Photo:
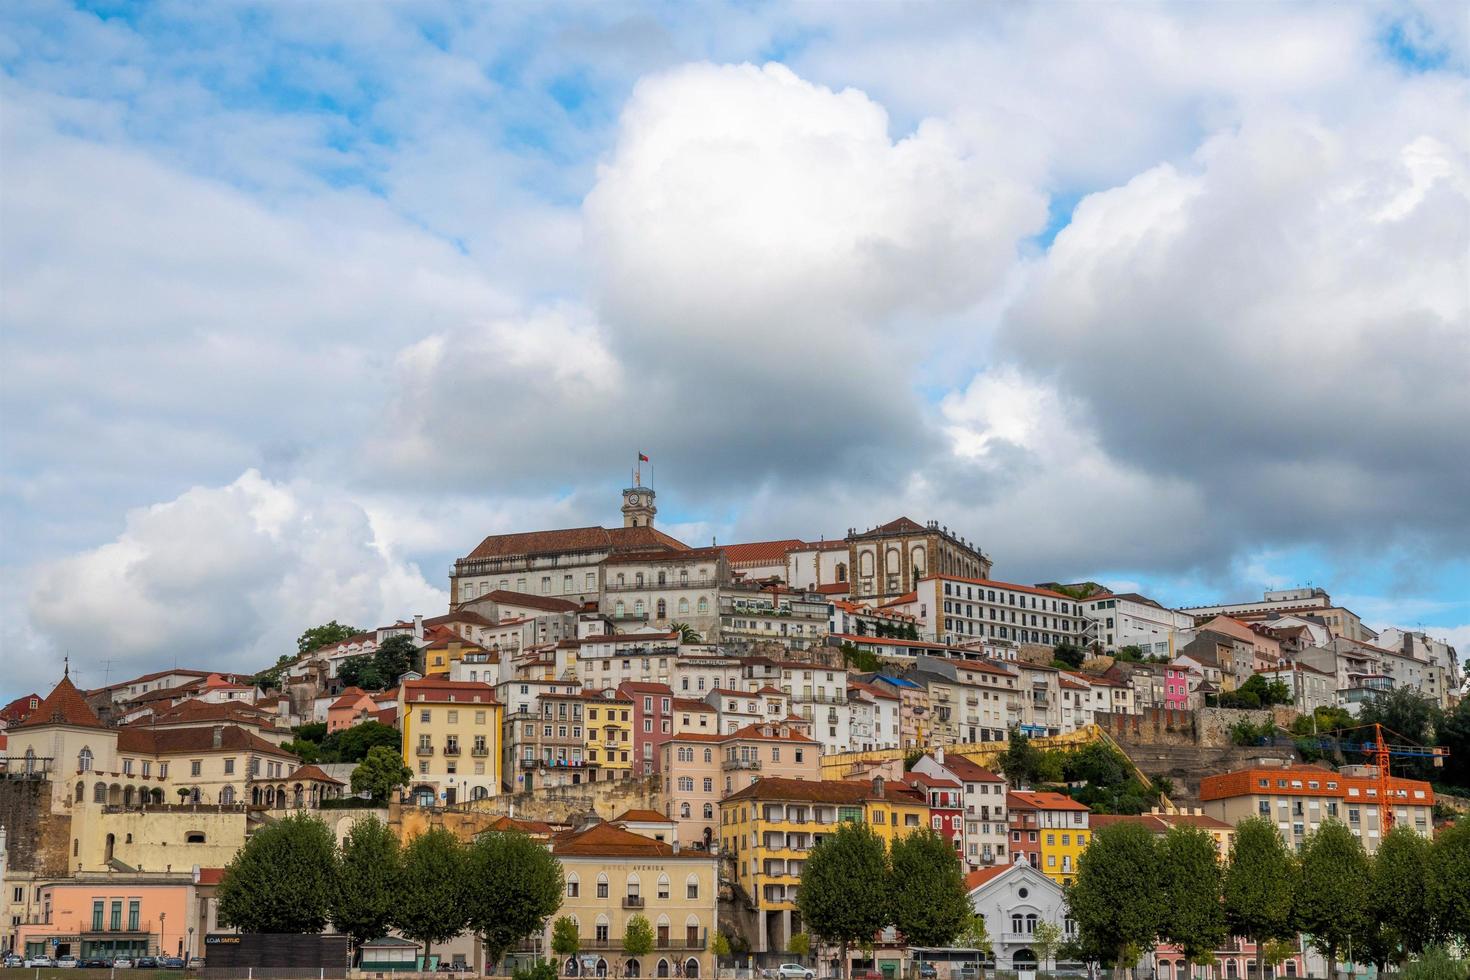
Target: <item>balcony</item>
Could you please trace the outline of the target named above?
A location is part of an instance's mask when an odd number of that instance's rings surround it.
[[[460,746],[456,743],[450,743],[445,745],[443,752],[447,756],[457,757],[461,754]]]
[[[639,895],[625,895],[622,900],[622,907],[626,909],[643,909],[645,906],[645,901],[643,897]]]
[[[420,757],[429,757],[434,755],[434,749],[432,745],[420,745],[416,747],[416,755]]]
[[[705,950],[707,941],[707,930],[700,930],[694,935],[686,934],[682,936],[672,935],[661,935],[656,938],[655,948],[659,950]]]
[[[471,756],[476,757],[486,757],[489,753],[488,747],[483,745],[477,745],[471,748]]]
[[[761,770],[762,764],[759,760],[749,759],[727,759],[722,760],[722,770]]]

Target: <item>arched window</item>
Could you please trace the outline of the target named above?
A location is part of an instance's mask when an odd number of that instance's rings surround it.
[[[657,883],[657,898],[664,901],[670,897],[670,880],[666,874],[660,874]]]
[[[678,790],[681,792],[693,792],[694,785],[692,777],[680,777],[678,781]]]
[[[699,880],[696,875],[690,874],[686,879],[686,899],[699,899]]]
[[[713,806],[710,802],[703,803],[703,818],[707,820],[713,819]]]
[[[89,747],[83,747],[78,754],[78,769],[82,772],[88,772],[92,770],[93,766],[93,754]]]
[[[703,761],[706,763],[712,763],[712,750],[709,748],[705,748],[703,754]]]
[[[634,615],[640,617],[644,615],[645,610],[645,606],[642,599],[637,599],[634,604]]]
[[[233,787],[227,785],[220,791],[219,798],[219,803],[223,805],[232,805],[235,801],[235,791]]]
[[[679,614],[687,615],[691,609],[687,598],[680,598],[678,601],[677,606],[677,610]]]
[[[680,814],[681,818],[688,819],[691,815],[691,808],[689,802],[684,802],[680,804]]]
[[[580,887],[580,882],[579,875],[573,873],[568,875],[565,881],[566,889],[566,897],[573,898],[579,897]]]
[[[200,831],[188,831],[185,836],[185,842],[193,844],[202,844],[206,842],[206,836],[204,832]]]
[[[684,972],[685,978],[699,978],[699,961],[691,956],[686,962]]]
[[[847,582],[848,569],[846,563],[840,562],[836,565],[837,582]]]
[[[1025,930],[1027,934],[1034,934],[1037,922],[1037,915],[1034,913],[1028,913],[1025,917],[1025,922],[1026,926]]]
[[[656,977],[661,978],[665,978],[669,977],[669,962],[665,959],[661,958],[657,963],[656,972]]]
[[[625,965],[624,972],[624,977],[636,978],[640,976],[640,967],[637,959],[628,959]]]
[[[657,618],[662,619],[667,617],[667,610],[666,601],[661,598],[657,600],[656,607],[656,614]]]
[[[107,787],[103,782],[94,783],[93,794],[93,803],[105,803],[107,799]]]
[[[707,597],[702,596],[698,600],[697,607],[699,615],[707,614],[709,610],[709,602]]]
[[[606,873],[599,873],[597,879],[596,887],[597,891],[596,898],[605,898],[609,897],[609,882]]]

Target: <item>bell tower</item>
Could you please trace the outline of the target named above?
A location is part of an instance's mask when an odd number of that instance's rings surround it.
[[[623,490],[623,504],[621,509],[624,519],[624,527],[653,527],[656,512],[654,501],[655,493],[650,487],[635,486]]]

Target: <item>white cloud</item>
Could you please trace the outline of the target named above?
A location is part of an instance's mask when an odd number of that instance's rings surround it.
[[[37,568],[28,610],[33,627],[56,651],[69,650],[94,671],[103,658],[110,659],[114,678],[172,663],[250,670],[270,665],[280,654],[294,651],[295,637],[306,627],[333,619],[368,628],[416,613],[437,614],[447,606],[447,593],[429,584],[416,566],[401,560],[393,543],[378,535],[362,506],[340,493],[303,482],[277,483],[249,470],[228,486],[195,488],[168,502],[130,512],[124,532],[108,544]],[[44,660],[17,665],[33,686],[42,686],[52,669]]]

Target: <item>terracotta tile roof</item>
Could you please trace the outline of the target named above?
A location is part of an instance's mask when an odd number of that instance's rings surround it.
[[[310,781],[346,785],[346,783],[331,776],[315,764],[307,764],[298,768],[288,777],[288,781]]]
[[[175,669],[161,670],[139,676],[129,680],[122,681],[89,691],[88,694],[94,694],[104,691],[111,691],[137,684],[149,682],[166,676],[175,675],[189,676],[201,679],[209,675],[209,671],[185,668],[173,668]]]
[[[953,788],[958,787],[962,784],[954,779],[937,777],[926,773],[914,771],[907,774],[906,779],[909,783],[940,788]]]
[[[669,685],[655,682],[624,681],[618,688],[619,693],[630,692],[641,694],[657,694],[662,695],[666,694],[672,696],[673,692]]]
[[[606,823],[599,823],[586,830],[559,835],[553,839],[552,852],[559,857],[670,857],[676,855],[673,848],[669,843],[660,842]],[[687,856],[697,856],[698,852],[690,852]]]
[[[678,562],[717,559],[725,556],[725,548],[711,546],[703,548],[685,548],[673,550],[664,547],[617,552],[604,559],[600,564],[609,565],[636,564],[646,562],[671,561]]]
[[[444,703],[452,702],[457,703],[494,705],[501,703],[495,697],[494,688],[487,683],[479,682],[451,681],[434,679],[407,680],[402,685],[404,703],[424,701]]]
[[[1062,794],[1051,792],[1009,791],[1006,796],[1007,809],[1030,809],[1050,811],[1062,810],[1088,812],[1088,807]]]
[[[788,800],[847,805],[853,805],[880,799],[874,795],[872,781],[823,780],[811,781],[779,777],[762,778],[725,798],[722,802],[745,800]],[[899,781],[885,780],[883,800],[925,805],[926,801],[919,792]]]
[[[1005,782],[1003,777],[961,755],[946,754],[942,766],[964,782]]]
[[[105,727],[82,694],[69,679],[69,675],[65,675],[62,679],[33,712],[19,724],[11,725],[12,729],[30,728],[60,724],[76,727],[97,728]]]
[[[660,548],[668,550],[688,550],[686,545],[656,529],[645,526],[613,528],[587,527],[496,535],[487,536],[468,556],[466,560],[498,558],[526,555],[584,552],[606,552]]]
[[[459,610],[441,616],[424,619],[423,624],[425,629],[436,627],[446,627],[456,623],[466,623],[472,625],[484,627],[492,627],[501,625],[476,612],[469,610]]]
[[[154,709],[146,723],[153,725],[192,723],[227,722],[267,727],[273,727],[276,715],[253,705],[236,701],[208,702],[196,699],[189,699],[175,705]]]
[[[902,516],[856,536],[861,537],[875,533],[890,534],[905,533],[903,534],[924,533],[929,530],[906,516]]]
[[[711,713],[716,713],[716,709],[706,702],[697,699],[681,698],[675,697],[672,702],[672,706],[673,710],[706,712]]]
[[[850,583],[846,582],[839,582],[835,583],[828,583],[817,585],[813,591],[825,595],[831,595],[846,594],[850,593]]]
[[[338,698],[329,705],[329,710],[353,707],[362,699],[371,697],[362,689],[355,686],[350,686],[343,690]]]
[[[917,591],[911,591],[905,594],[881,604],[885,608],[891,606],[917,602]]]
[[[521,606],[544,611],[567,613],[580,611],[581,605],[573,601],[550,596],[542,596],[497,589],[473,599],[463,599],[459,605],[463,612],[462,607],[469,604],[482,602],[488,599],[500,605]]]
[[[657,811],[650,809],[633,808],[625,811],[613,819],[612,823],[629,822],[649,822],[674,823],[672,819]]]
[[[999,877],[1012,869],[1016,865],[1010,864],[1004,864],[978,869],[967,874],[964,883],[967,891],[973,891],[977,888]]]
[[[723,546],[726,557],[732,567],[770,564],[779,560],[784,560],[789,550],[804,548],[803,542],[797,539],[783,539],[777,540],[729,545]]]
[[[33,700],[38,708],[41,701],[39,694],[33,693],[14,700],[0,709],[0,721],[10,725],[17,724],[30,714],[32,710],[31,704]]]
[[[1359,792],[1353,799],[1366,805],[1379,804],[1376,778],[1344,776],[1332,770],[1308,765],[1294,765],[1286,767],[1263,767],[1240,770],[1201,778],[1199,800],[1209,801],[1240,796],[1260,794],[1347,798],[1349,787]],[[1432,806],[1435,798],[1430,783],[1391,776],[1390,791],[1403,794],[1395,798],[1400,805]],[[1279,779],[1287,780],[1288,786],[1277,786]],[[1300,787],[1290,786],[1292,780],[1303,783]],[[1269,781],[1266,787],[1258,786],[1261,779]],[[1335,788],[1327,788],[1328,781],[1336,784]],[[1311,780],[1318,783],[1317,789],[1310,786]]]
[[[759,740],[801,742],[811,743],[816,741],[800,732],[789,728],[783,733],[780,726],[765,722],[761,722],[744,726],[722,738],[733,740]],[[763,729],[771,727],[771,734],[766,734]]]
[[[219,885],[222,880],[225,870],[224,868],[209,868],[201,867],[197,869],[196,880],[197,885],[214,886]]]
[[[872,697],[888,700],[899,700],[896,695],[872,684],[864,682],[848,680],[848,691],[859,691]]]
[[[189,754],[215,751],[226,752],[251,751],[294,760],[296,756],[255,733],[234,725],[168,729],[157,729],[145,726],[126,726],[118,729],[118,751],[154,755]],[[219,729],[220,745],[214,746],[215,730]]]

